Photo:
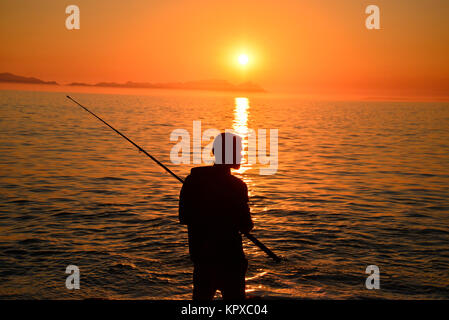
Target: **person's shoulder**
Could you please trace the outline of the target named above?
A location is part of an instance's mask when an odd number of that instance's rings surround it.
[[[246,190],[247,190],[247,186],[245,182],[241,179],[233,175],[230,175],[230,178],[233,183],[234,184],[240,187],[241,189]]]
[[[198,177],[207,176],[213,173],[214,168],[211,166],[202,166],[198,167],[195,167],[191,169],[189,177],[194,178]]]
[[[195,167],[190,170],[190,174],[185,178],[185,180],[184,184],[189,183],[199,182],[203,181],[209,177],[213,174],[213,170],[211,166],[202,166],[198,167]]]
[[[243,185],[246,185],[246,183],[240,178],[236,176],[231,174],[230,176],[229,176],[231,180],[235,182]]]

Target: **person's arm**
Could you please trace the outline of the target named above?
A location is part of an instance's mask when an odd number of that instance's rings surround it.
[[[189,198],[190,198],[189,193],[189,177],[187,177],[182,187],[180,192],[179,203],[179,210],[178,208],[179,219],[180,223],[185,225],[189,224],[190,213]]]
[[[245,183],[243,183],[242,186],[242,191],[240,207],[239,222],[239,231],[244,234],[248,233],[252,230],[254,225],[251,216],[249,204],[248,191],[247,187]]]

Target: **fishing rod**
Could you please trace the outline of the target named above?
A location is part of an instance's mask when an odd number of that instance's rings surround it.
[[[67,95],[66,97],[73,102],[95,117],[106,125],[129,142],[137,148],[141,152],[142,152],[164,169],[175,178],[182,183],[185,181],[178,176],[162,163],[139,146],[126,136],[99,117],[88,109],[72,98]],[[249,233],[245,233],[244,235],[276,262],[280,262],[281,258],[278,256],[261,242],[254,236]]]

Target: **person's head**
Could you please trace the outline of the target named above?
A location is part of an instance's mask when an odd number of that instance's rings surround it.
[[[242,143],[242,138],[239,136],[229,132],[225,132],[220,134],[215,138],[212,151],[215,157],[215,164],[229,166],[230,168],[239,169],[241,161]]]

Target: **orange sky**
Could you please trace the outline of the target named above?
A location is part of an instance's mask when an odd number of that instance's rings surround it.
[[[136,81],[163,82],[208,79],[223,79],[235,82],[250,79],[270,91],[285,91],[316,94],[350,94],[359,93],[369,96],[414,96],[441,97],[449,94],[449,1],[445,0],[374,0],[370,1],[348,0],[293,1],[175,0],[83,0],[65,1],[43,0],[1,0],[0,5],[0,72],[7,72],[61,82]],[[366,17],[365,6],[376,3],[381,9],[381,30],[366,30],[364,22]],[[77,4],[81,12],[81,30],[69,31],[65,28],[65,6]],[[238,54],[245,50],[252,60],[244,73],[235,62]]]

